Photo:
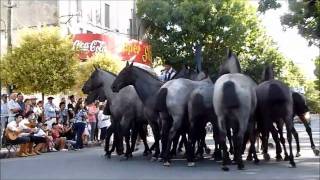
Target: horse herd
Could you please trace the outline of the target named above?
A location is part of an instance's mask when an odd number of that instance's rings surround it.
[[[201,158],[204,152],[210,152],[205,142],[206,132],[206,124],[211,122],[213,129],[213,135],[215,146],[213,157],[216,161],[222,160],[222,170],[228,171],[230,169],[226,166],[232,162],[229,155],[233,153],[233,159],[240,170],[244,168],[242,157],[248,141],[249,145],[247,161],[254,159],[255,164],[259,162],[255,145],[257,139],[261,139],[264,160],[269,160],[268,147],[268,140],[270,132],[276,145],[276,160],[282,160],[281,152],[284,151],[285,160],[289,160],[291,166],[295,167],[294,157],[292,149],[292,133],[297,141],[297,157],[300,156],[300,149],[298,135],[293,125],[293,116],[298,115],[303,122],[310,138],[311,147],[316,155],[320,154],[314,144],[310,127],[304,115],[309,111],[304,98],[300,93],[292,92],[286,84],[274,78],[272,66],[268,65],[264,70],[261,83],[257,84],[248,76],[241,73],[240,63],[235,55],[230,50],[226,59],[219,69],[219,77],[213,78],[202,72],[198,73],[184,67],[172,80],[164,83],[153,74],[147,70],[128,64],[118,75],[96,68],[81,90],[87,95],[87,104],[96,100],[103,101],[107,100],[107,105],[103,112],[110,115],[112,123],[108,130],[105,145],[106,156],[109,157],[115,149],[118,155],[123,154],[123,137],[125,141],[126,147],[125,158],[132,157],[138,133],[144,143],[145,147],[144,156],[154,151],[152,160],[162,159],[165,166],[170,166],[172,156],[176,155],[179,137],[185,148],[188,166],[195,166],[195,158]],[[154,139],[154,143],[150,149],[147,143],[145,130],[147,125],[151,126]],[[289,147],[289,154],[287,153],[283,131],[284,124],[286,128]],[[111,134],[114,134],[113,146],[110,151],[109,145]],[[226,142],[226,137],[228,138],[229,149]]]

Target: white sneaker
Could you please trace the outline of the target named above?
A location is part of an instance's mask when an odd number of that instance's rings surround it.
[[[56,152],[58,151],[54,148],[52,148],[51,150],[52,152]]]
[[[64,152],[68,151],[68,149],[62,149],[59,151]]]

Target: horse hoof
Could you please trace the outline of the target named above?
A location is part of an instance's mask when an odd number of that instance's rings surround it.
[[[159,159],[156,157],[152,157],[150,161],[153,162],[157,161]]]
[[[296,154],[296,157],[300,157],[301,155],[298,151]]]
[[[267,153],[266,152],[263,156],[265,161],[269,161],[270,159],[270,155]]]
[[[245,165],[242,164],[238,165],[238,170],[244,170],[244,166]]]
[[[279,153],[276,157],[276,161],[282,161],[283,159],[281,155]]]
[[[224,171],[229,171],[229,168],[225,166],[223,166],[222,169]]]
[[[188,162],[188,165],[186,166],[190,167],[194,167],[195,166],[195,162]]]
[[[170,166],[170,162],[166,161],[168,162],[164,162],[163,165],[164,166],[169,167]]]
[[[313,149],[314,154],[317,156],[319,156],[320,152],[318,149]]]
[[[212,151],[208,148],[205,149],[206,154],[210,154],[211,152]]]
[[[233,161],[229,158],[227,158],[225,162],[226,165],[232,165],[233,163]]]
[[[257,164],[259,164],[260,160],[259,159],[255,159],[254,163]]]
[[[289,161],[290,159],[288,155],[286,155],[284,159],[284,161]]]
[[[252,156],[247,156],[246,161],[252,161],[253,160]]]
[[[296,166],[295,162],[290,162],[291,168],[296,168]]]

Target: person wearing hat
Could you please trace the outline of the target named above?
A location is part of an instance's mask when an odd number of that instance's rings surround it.
[[[10,100],[8,102],[8,122],[14,121],[17,114],[19,114],[22,110],[20,106],[17,101],[17,93],[12,93],[10,96]]]
[[[56,118],[57,116],[56,111],[58,111],[58,109],[54,103],[53,104],[53,100],[54,98],[50,96],[49,98],[48,96],[48,101],[45,105],[44,107],[44,111],[45,119],[48,125],[48,128],[51,129],[52,125],[52,123],[56,122]]]

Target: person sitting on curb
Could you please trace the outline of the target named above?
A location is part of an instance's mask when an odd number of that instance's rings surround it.
[[[37,128],[37,122],[35,113],[33,111],[29,111],[25,113],[25,117],[19,124],[19,128],[24,129],[22,130],[30,133],[29,138],[30,136],[30,141],[28,144],[28,155],[37,155],[41,154],[40,151],[45,144],[46,142],[46,138],[38,135],[40,130],[41,129]],[[34,144],[36,144],[36,145],[33,149]],[[41,136],[41,133],[40,134]]]
[[[59,125],[57,124],[59,123],[53,123],[52,125],[52,129],[51,131],[53,139],[54,144],[55,142],[56,149],[58,149],[60,151],[68,151],[68,149],[65,149],[66,138],[60,136],[63,131]]]
[[[22,120],[22,116],[17,114],[15,118],[17,119],[14,121],[9,122],[7,126],[5,135],[7,139],[7,142],[11,144],[20,144],[20,147],[18,152],[16,155],[19,157],[26,157],[28,156],[27,149],[28,151],[27,143],[31,142],[30,141],[29,133],[25,133],[20,127],[19,129],[19,124]],[[15,138],[16,134],[19,137]],[[11,134],[13,134],[13,137],[11,137]]]

